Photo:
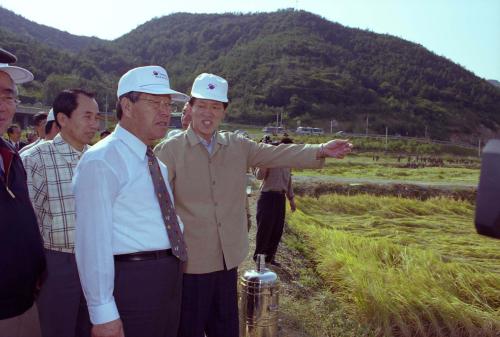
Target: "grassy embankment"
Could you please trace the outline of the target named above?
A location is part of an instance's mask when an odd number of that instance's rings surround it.
[[[324,195],[318,199],[307,197],[297,198],[298,211],[287,218],[293,236],[287,236],[287,243],[301,250],[313,264],[313,268],[335,300],[325,301],[324,306],[331,306],[333,315],[338,315],[338,306],[362,326],[367,326],[371,329],[362,336],[498,336],[500,329],[500,247],[498,240],[490,239],[476,235],[472,223],[474,207],[470,203],[443,198],[422,201],[392,197]],[[317,336],[361,335],[359,329],[354,334],[351,327],[343,333],[333,322],[338,322],[338,317],[332,320],[324,317],[311,325],[322,334],[310,333]],[[318,320],[318,314],[311,313],[311,320]]]

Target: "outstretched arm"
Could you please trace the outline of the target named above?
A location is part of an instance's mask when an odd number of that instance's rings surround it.
[[[318,158],[325,158],[329,157],[341,159],[351,152],[353,145],[346,139],[336,139],[327,142],[320,145],[320,149],[318,153]]]

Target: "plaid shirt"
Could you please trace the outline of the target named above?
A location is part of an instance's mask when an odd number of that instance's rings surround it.
[[[74,253],[75,216],[75,201],[72,186],[73,173],[81,156],[90,147],[85,145],[84,152],[78,152],[58,134],[53,140],[44,142],[24,153],[22,157],[24,166],[26,170],[29,194],[35,211],[44,242],[44,247],[51,250]]]

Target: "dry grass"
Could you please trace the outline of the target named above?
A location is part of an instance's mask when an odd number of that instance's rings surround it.
[[[371,326],[375,334],[381,336],[497,336],[500,329],[500,245],[497,241],[476,235],[472,223],[473,207],[469,202],[438,198],[423,201],[391,197],[326,195],[317,199],[308,197],[298,198],[299,211],[288,217],[290,227],[301,239],[306,255],[316,263],[316,270],[335,296],[360,323]]]

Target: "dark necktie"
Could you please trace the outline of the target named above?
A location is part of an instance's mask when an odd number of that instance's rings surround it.
[[[159,165],[154,154],[149,146],[146,153],[148,160],[148,166],[153,181],[155,194],[156,194],[160,207],[163,219],[172,248],[172,253],[182,261],[187,261],[187,254],[185,242],[178,222],[176,213],[170,198],[165,182],[161,173]]]

